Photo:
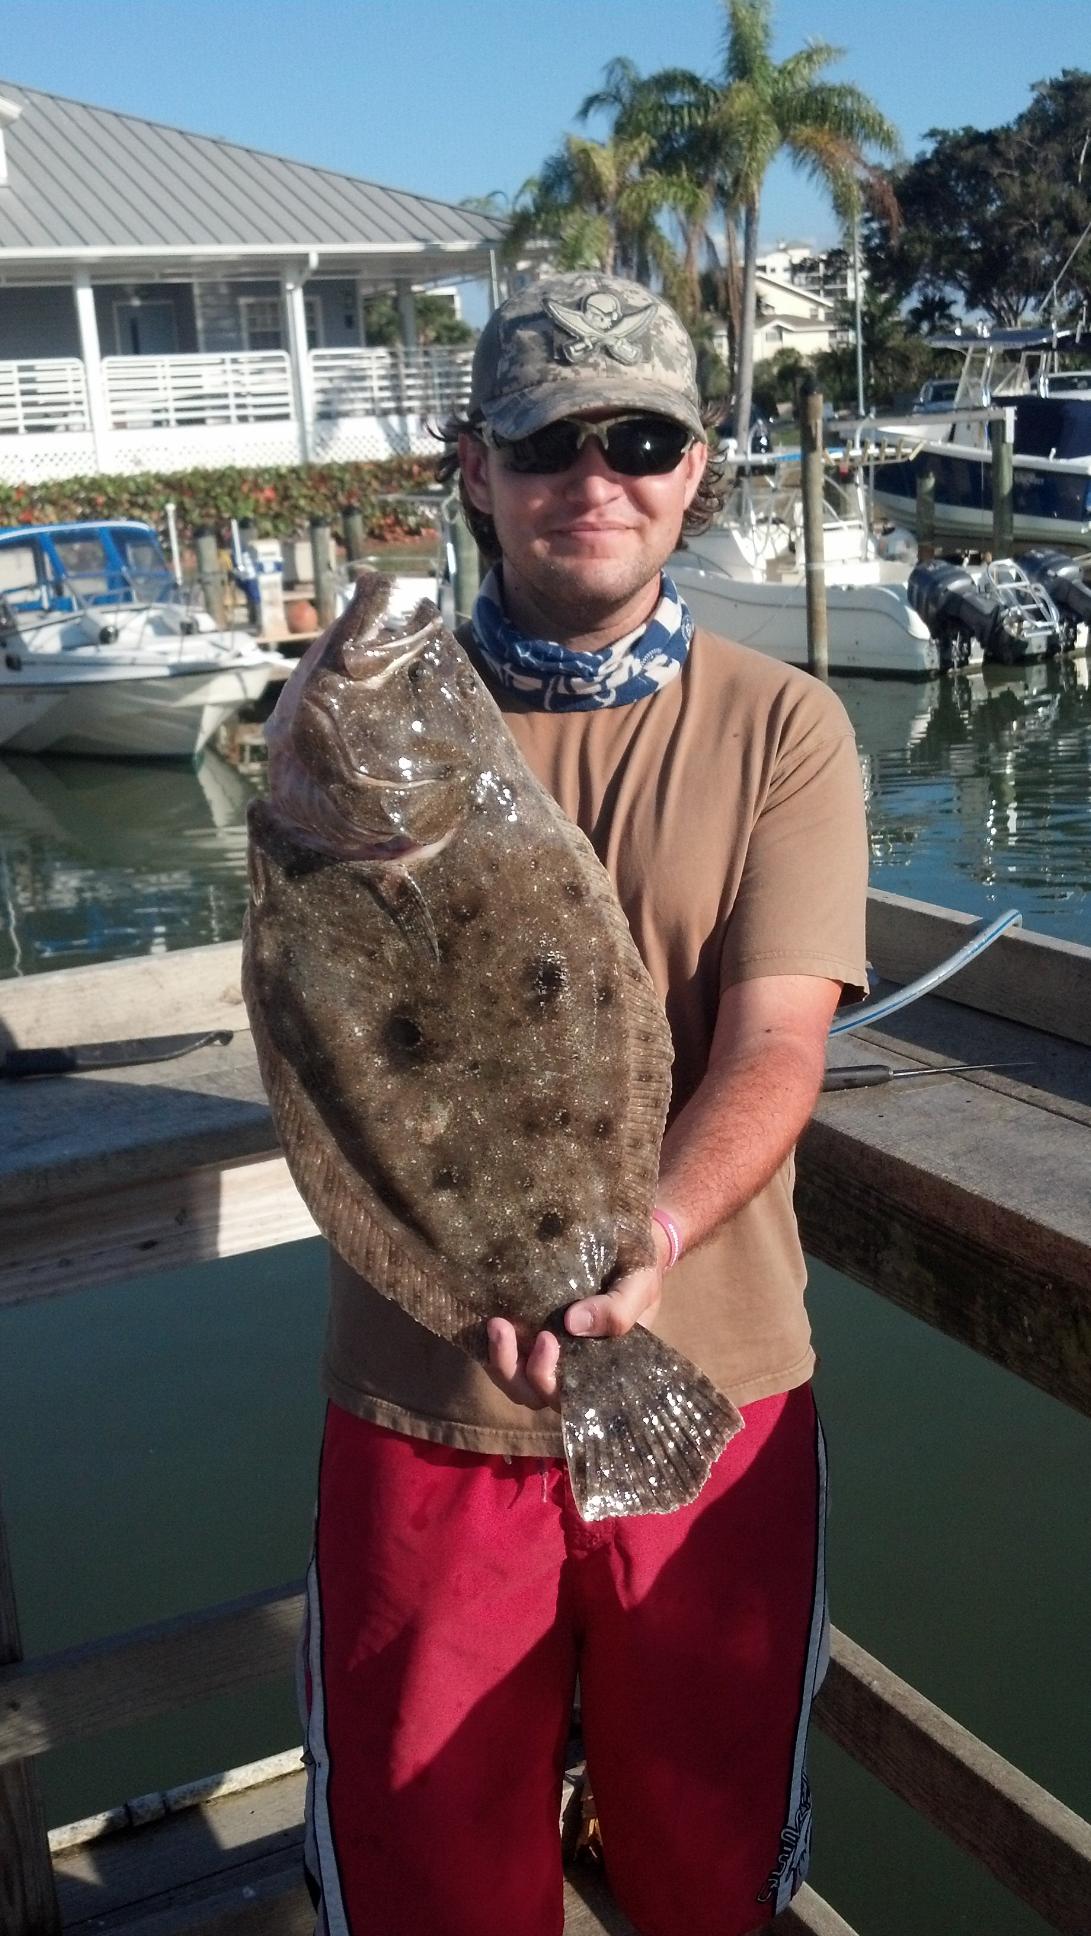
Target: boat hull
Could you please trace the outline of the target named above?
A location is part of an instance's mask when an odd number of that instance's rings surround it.
[[[830,672],[882,674],[925,679],[940,676],[948,667],[943,653],[909,605],[903,584],[833,585],[826,586]],[[670,572],[695,621],[713,632],[785,663],[806,667],[808,655],[805,587],[801,584],[749,581],[687,562],[684,553],[672,562]]]
[[[899,524],[916,529],[916,479],[925,462],[931,463],[935,476],[935,524],[937,540],[980,550],[992,548],[992,469],[987,458],[971,451],[953,451],[940,445],[904,459],[877,465],[874,474],[874,503]],[[1013,469],[1013,535],[1016,546],[1049,545],[1082,552],[1091,547],[1091,468],[1065,469],[1036,465],[1016,457]]]
[[[27,668],[23,693],[41,698],[41,711],[33,712],[2,741],[5,754],[20,752],[139,758],[193,759],[203,750],[221,723],[260,696],[269,680],[269,663],[252,662],[240,666],[127,672],[80,678],[78,683],[62,683],[65,667]],[[0,689],[0,734],[3,730],[6,692]]]

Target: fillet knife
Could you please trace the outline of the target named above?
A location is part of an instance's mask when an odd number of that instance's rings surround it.
[[[232,1040],[233,1030],[216,1030],[193,1033],[59,1047],[10,1048],[0,1054],[0,1078],[20,1079],[116,1068],[173,1060],[206,1046],[228,1044]]]

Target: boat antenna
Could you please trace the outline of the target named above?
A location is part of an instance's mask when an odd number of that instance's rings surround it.
[[[1091,221],[1089,221],[1077,241],[1055,279],[1048,294],[1045,307],[1047,314],[1054,310],[1060,284],[1066,273],[1085,242],[1091,234]],[[1081,331],[1083,313],[1081,309]]]

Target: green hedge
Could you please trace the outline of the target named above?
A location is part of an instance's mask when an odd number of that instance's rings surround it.
[[[174,500],[180,540],[188,543],[198,525],[212,525],[226,544],[232,517],[255,519],[260,537],[305,534],[311,516],[326,516],[339,533],[343,507],[359,507],[369,536],[376,540],[400,540],[428,529],[428,520],[411,504],[385,501],[391,493],[423,490],[434,482],[434,462],[426,456],[405,456],[372,462],[301,465],[281,468],[237,468],[128,476],[100,475],[17,485],[0,483],[0,525],[39,524],[81,519],[133,517],[165,530],[165,503]]]

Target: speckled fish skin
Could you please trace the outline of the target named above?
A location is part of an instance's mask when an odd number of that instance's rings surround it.
[[[548,1324],[561,1335],[561,1429],[577,1504],[585,1519],[671,1509],[696,1497],[714,1459],[742,1420],[698,1369],[639,1326],[623,1340],[575,1340],[562,1330],[565,1307],[654,1256],[650,1227],[672,1054],[668,1026],[607,875],[588,843],[530,772],[466,654],[426,603],[404,632],[383,625],[389,583],[376,575],[360,580],[351,609],[307,653],[282,695],[269,728],[269,797],[250,807],[251,899],[244,936],[244,990],[263,1078],[292,1175],[320,1230],[368,1282],[436,1334],[485,1363],[489,1316],[507,1315],[527,1337]]]

